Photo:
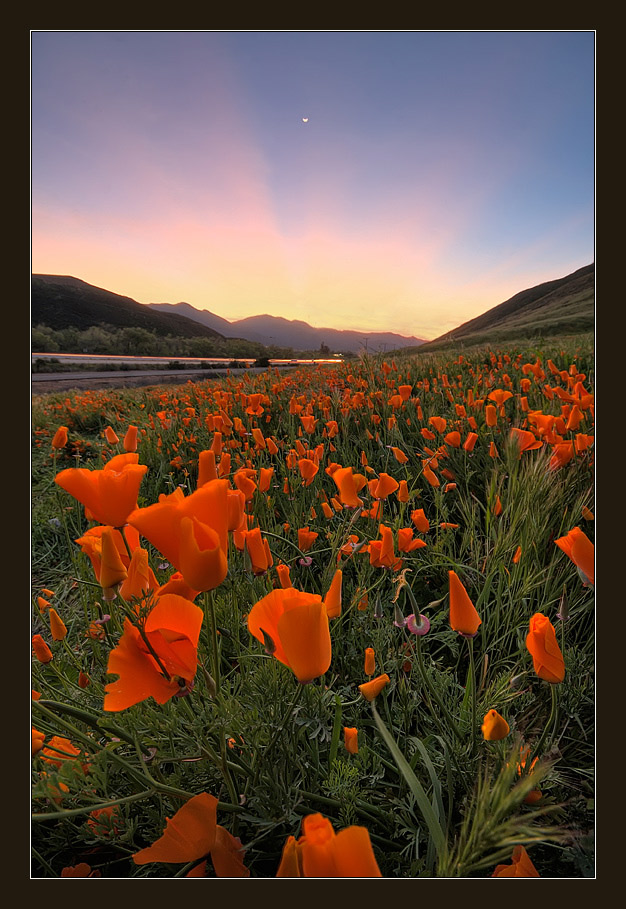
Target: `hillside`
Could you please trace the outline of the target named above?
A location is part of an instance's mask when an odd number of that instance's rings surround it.
[[[419,353],[433,351],[461,343],[471,344],[494,343],[501,341],[521,338],[544,337],[561,334],[574,334],[593,331],[595,323],[595,267],[593,263],[562,278],[540,284],[520,292],[475,318],[419,347]]]
[[[31,305],[31,325],[46,325],[56,330],[71,327],[82,330],[94,325],[105,324],[119,328],[136,327],[155,332],[158,336],[223,338],[218,331],[182,315],[160,312],[126,297],[89,284],[79,279],[69,276],[34,274],[32,278]]]
[[[413,336],[407,337],[391,332],[373,332],[313,327],[302,320],[290,320],[265,314],[229,322],[207,310],[199,310],[187,303],[171,304],[148,304],[151,309],[161,312],[180,313],[215,329],[227,337],[237,337],[265,344],[292,348],[296,350],[318,350],[323,343],[334,352],[348,352],[357,353],[367,350],[375,352],[418,346],[424,343],[422,339]]]

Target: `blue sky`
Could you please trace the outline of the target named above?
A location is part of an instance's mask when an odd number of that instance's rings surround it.
[[[594,260],[594,33],[590,31],[515,32],[321,31],[140,32],[34,31],[32,35],[32,268],[35,273],[69,274],[144,303],[185,301],[231,320],[265,312],[325,327],[378,330],[433,339],[533,284],[563,276]]]

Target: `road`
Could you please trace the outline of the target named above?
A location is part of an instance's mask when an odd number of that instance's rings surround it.
[[[61,391],[134,387],[153,385],[182,384],[188,381],[196,382],[205,381],[228,374],[237,374],[247,372],[264,372],[266,368],[215,368],[208,370],[197,369],[185,370],[123,370],[94,372],[32,373],[31,394],[47,394]]]

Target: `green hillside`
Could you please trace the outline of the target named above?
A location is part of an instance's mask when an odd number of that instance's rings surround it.
[[[32,275],[31,310],[31,325],[47,325],[53,329],[75,328],[80,331],[92,326],[105,325],[121,328],[142,328],[163,337],[168,336],[188,338],[224,338],[219,332],[184,316],[156,311],[127,297],[116,294],[69,276],[43,275]]]
[[[454,346],[491,344],[518,339],[580,334],[593,331],[595,323],[595,267],[592,263],[563,278],[550,281],[520,292],[504,302],[453,330],[412,350],[412,353],[426,353]]]

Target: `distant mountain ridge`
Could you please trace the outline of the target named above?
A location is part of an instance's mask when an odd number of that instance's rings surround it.
[[[81,330],[100,324],[107,324],[119,328],[135,327],[153,331],[159,335],[192,338],[202,337],[217,338],[223,337],[217,330],[176,314],[155,311],[129,298],[95,286],[71,276],[33,274],[31,280],[31,325],[44,324],[56,330],[72,327]]]
[[[151,309],[172,314],[179,313],[217,330],[226,337],[237,337],[266,344],[292,348],[296,350],[316,350],[324,343],[332,351],[357,353],[363,350],[378,351],[418,346],[424,343],[423,339],[412,336],[408,337],[392,332],[373,332],[313,327],[302,320],[291,320],[266,314],[253,316],[230,322],[206,310],[199,310],[187,303],[182,302],[175,304],[146,304]]]

